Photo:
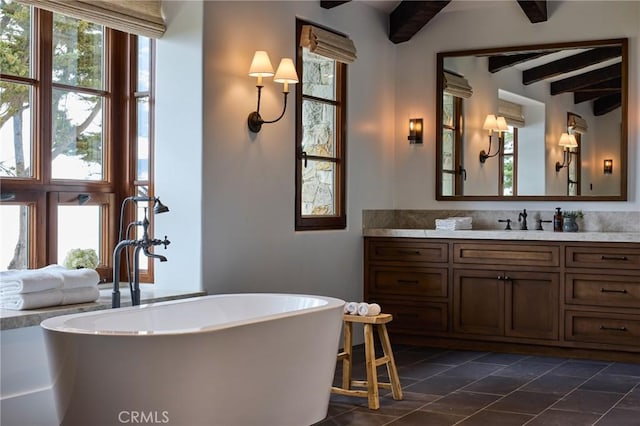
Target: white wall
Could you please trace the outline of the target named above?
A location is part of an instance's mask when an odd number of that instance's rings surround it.
[[[516,2],[487,2],[473,2],[473,10],[460,11],[451,3],[408,42],[398,45],[396,70],[396,112],[395,183],[394,189],[395,209],[427,209],[438,208],[491,210],[502,209],[537,208],[552,211],[558,202],[436,202],[435,197],[435,142],[436,52],[545,43],[629,37],[629,145],[628,202],[561,202],[565,209],[632,211],[640,210],[640,188],[638,170],[640,166],[639,87],[640,63],[640,2],[584,1],[547,2],[549,19],[543,23],[531,24]],[[425,145],[417,149],[401,140],[408,114],[425,118]],[[547,111],[547,117],[554,115],[554,111]],[[485,136],[483,146],[487,144]],[[566,116],[566,109],[561,113]]]
[[[204,76],[203,215],[204,288],[210,293],[243,292],[281,292],[310,293],[340,297],[346,300],[361,300],[363,259],[361,228],[362,209],[392,208],[395,50],[387,38],[387,17],[379,11],[358,3],[349,3],[332,10],[321,9],[318,1],[252,2],[215,1],[204,4]],[[295,95],[290,95],[290,107],[283,119],[276,124],[265,124],[259,134],[249,133],[246,123],[247,115],[255,109],[256,97],[255,79],[246,75],[255,50],[267,50],[275,67],[283,56],[294,57],[296,49],[295,28],[296,16],[347,34],[356,44],[358,59],[348,67],[347,146],[347,230],[294,232],[295,162]],[[282,107],[281,87],[269,78],[263,91],[261,114],[267,120],[277,117]]]
[[[202,211],[203,165],[202,149],[203,143],[203,37],[203,1],[164,1],[163,10],[167,23],[167,30],[163,37],[157,41],[156,66],[155,169],[155,194],[170,208],[170,212],[155,217],[155,236],[161,239],[165,234],[171,242],[166,251],[156,247],[156,252],[167,257],[167,262],[154,261],[156,285],[162,288],[177,288],[187,290],[202,290]]]

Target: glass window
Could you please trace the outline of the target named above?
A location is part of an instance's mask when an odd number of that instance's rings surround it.
[[[33,177],[32,159],[33,155],[32,121],[33,87],[27,84],[2,81],[0,85],[0,176],[6,177],[29,178]]]
[[[57,235],[58,233],[57,263],[62,264],[71,250],[76,249],[93,249],[100,259],[102,257],[101,248],[101,207],[98,205],[60,205],[57,212],[58,220],[58,224]]]
[[[3,236],[0,239],[0,270],[11,269],[25,269],[29,267],[29,249],[30,207],[26,204],[2,204],[0,207],[0,234]]]
[[[297,103],[296,180],[296,230],[341,229],[346,228],[346,222],[344,157],[346,144],[344,131],[346,124],[346,64],[334,60],[311,52],[306,48],[299,47],[297,58],[298,73],[302,76],[302,81],[297,88],[301,101]],[[303,23],[298,20],[298,38]]]
[[[506,196],[510,196],[517,195],[517,163],[514,158],[517,158],[517,128],[509,126],[507,131],[503,132],[500,141],[501,145],[500,150],[500,194]]]
[[[442,110],[443,108],[442,143],[441,153],[440,151],[442,172],[441,181],[441,187],[442,195],[447,196],[459,195],[462,194],[462,187],[465,174],[462,164],[462,98],[457,97],[444,92]]]

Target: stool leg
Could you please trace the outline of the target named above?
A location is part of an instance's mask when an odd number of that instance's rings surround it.
[[[383,351],[385,356],[388,357],[388,362],[386,363],[387,369],[390,378],[393,400],[402,400],[403,398],[402,391],[392,350],[385,323],[378,326],[378,333],[381,340]]]
[[[369,409],[379,409],[379,400],[376,361],[373,334],[373,328],[371,324],[364,324],[365,353],[367,378],[368,402]]]
[[[347,354],[343,360],[342,387],[343,389],[348,390],[351,388],[352,366],[352,323],[347,321],[344,325],[344,352]]]

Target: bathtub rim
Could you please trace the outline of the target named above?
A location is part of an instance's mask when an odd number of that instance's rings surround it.
[[[290,317],[303,313],[310,313],[333,309],[342,308],[346,302],[338,298],[327,296],[309,294],[289,293],[266,293],[254,292],[252,293],[228,293],[209,295],[151,303],[141,305],[64,315],[46,319],[39,324],[41,328],[50,332],[99,336],[142,337],[188,335],[229,329],[235,327],[255,324]],[[318,299],[325,301],[325,304],[318,306],[260,316],[248,319],[235,320],[207,326],[155,331],[149,330],[91,330],[87,328],[78,328],[65,325],[67,321],[77,318],[111,315],[121,312],[127,312],[157,308],[168,305],[174,305],[186,303],[193,303],[203,299],[221,298],[230,296],[237,297],[264,296],[291,297]]]

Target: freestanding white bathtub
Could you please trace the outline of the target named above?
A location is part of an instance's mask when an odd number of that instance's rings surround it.
[[[49,358],[59,420],[64,425],[114,425],[135,423],[195,426],[300,426],[312,424],[326,417],[341,329],[344,301],[328,297],[284,294],[230,294],[209,296],[110,310],[61,316],[42,321]]]

